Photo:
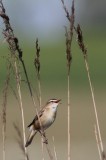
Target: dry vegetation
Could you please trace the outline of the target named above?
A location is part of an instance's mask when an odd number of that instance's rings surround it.
[[[24,157],[25,160],[29,160],[30,159],[28,155],[27,150],[25,146],[26,141],[25,128],[24,112],[23,108],[23,104],[21,88],[21,73],[19,65],[21,64],[22,67],[24,72],[28,88],[29,88],[29,92],[32,99],[33,105],[36,113],[38,116],[38,112],[37,110],[35,101],[32,90],[27,71],[24,60],[23,59],[23,53],[21,49],[20,50],[19,41],[17,37],[16,37],[10,23],[9,17],[6,12],[3,4],[2,0],[0,0],[0,15],[3,20],[5,28],[4,28],[2,32],[7,43],[8,43],[10,54],[8,57],[7,76],[5,81],[3,93],[2,114],[2,126],[3,148],[3,160],[7,159],[6,158],[6,152],[5,148],[6,138],[6,111],[8,95],[9,81],[11,80],[10,73],[14,71],[16,83],[17,91],[17,93],[14,92],[14,95],[18,95],[17,99],[19,103],[21,118],[22,124],[22,128],[20,129],[15,123],[14,126],[18,136],[18,140],[17,141],[23,153]],[[66,16],[66,17],[69,22],[69,27],[65,26],[66,50],[67,72],[67,111],[68,111],[66,119],[67,119],[67,124],[68,128],[67,133],[67,143],[68,147],[67,158],[69,160],[71,160],[71,144],[70,117],[70,110],[71,106],[70,101],[70,78],[72,59],[72,46],[73,36],[74,32],[75,32],[77,36],[77,40],[79,47],[81,50],[83,54],[86,69],[89,83],[91,91],[91,94],[93,103],[95,118],[95,136],[96,138],[99,155],[100,160],[106,160],[103,144],[101,136],[100,127],[97,111],[96,103],[90,75],[89,68],[89,64],[87,58],[87,49],[85,46],[83,38],[82,31],[80,25],[76,27],[74,23],[75,21],[75,13],[74,0],[72,2],[71,12],[69,12],[65,4],[64,0],[61,0]],[[36,52],[34,62],[38,84],[38,92],[39,106],[40,108],[42,104],[41,89],[40,68],[40,48],[38,43],[38,39],[36,39]],[[42,159],[44,160],[44,146],[46,149],[50,159],[53,160],[53,159],[57,160],[58,158],[57,157],[55,143],[54,138],[53,136],[54,152],[52,154],[50,148],[48,144],[49,143],[43,144],[44,138],[45,137],[41,136],[42,150]]]

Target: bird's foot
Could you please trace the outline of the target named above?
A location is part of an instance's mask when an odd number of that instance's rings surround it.
[[[48,139],[45,138],[43,141],[43,143],[48,144]]]

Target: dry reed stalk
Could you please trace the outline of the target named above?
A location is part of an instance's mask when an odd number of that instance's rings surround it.
[[[21,150],[22,150],[23,154],[25,154],[24,146],[22,142],[23,142],[23,138],[19,127],[14,123],[13,124],[13,125],[15,129],[18,136],[17,141]],[[26,157],[27,155],[27,160],[29,160],[29,157],[27,153]]]
[[[96,141],[98,150],[100,160],[102,160],[101,153],[100,145],[99,142],[97,129],[96,125],[94,125],[94,129]]]
[[[27,82],[29,82],[27,75],[26,69],[24,63],[24,61],[22,59],[22,52],[20,48],[19,47],[18,40],[14,35],[13,29],[12,28],[10,24],[9,18],[6,14],[5,9],[3,5],[2,0],[0,0],[0,15],[3,19],[5,26],[5,30],[3,30],[3,33],[6,40],[9,45],[9,48],[11,53],[11,57],[13,57],[14,63],[15,73],[17,85],[17,89],[19,98],[20,106],[21,114],[22,122],[23,136],[24,146],[25,146],[26,141],[25,134],[25,129],[24,114],[23,109],[22,98],[21,91],[20,82],[19,71],[17,66],[17,62],[16,61],[17,57],[16,53],[18,53],[18,57],[21,62],[22,62],[22,67],[23,65],[24,70],[27,80]],[[27,160],[27,151],[25,147],[24,148],[25,152],[25,160]],[[28,85],[30,90],[30,86],[28,83]]]
[[[16,58],[14,58],[15,73],[19,73],[17,66],[16,59],[17,58],[19,59],[22,65],[26,78],[29,89],[33,104],[35,107],[36,109],[36,105],[34,97],[32,91],[29,80],[27,72],[24,61],[22,58],[23,53],[19,46],[18,38],[16,37],[15,36],[12,28],[10,22],[9,18],[5,11],[4,4],[3,6],[2,0],[0,0],[0,15],[2,18],[5,25],[5,29],[3,30],[3,34],[5,39],[9,45],[9,48],[11,52],[11,56]],[[22,107],[22,99],[21,94],[20,83],[20,79],[17,79],[17,85],[18,93],[20,100],[20,107]],[[52,155],[47,144],[46,145],[46,146],[50,159],[52,159]],[[24,144],[25,142],[25,134],[24,130],[25,132],[24,123],[23,125],[23,130]],[[23,108],[21,108],[21,116],[23,120],[22,124],[24,121],[23,115],[24,116],[23,112]],[[15,76],[18,78],[21,78],[17,76],[19,75],[17,75]],[[38,116],[37,108],[36,111],[36,112]],[[25,151],[26,153],[26,149],[25,147]],[[39,115],[38,118],[39,120]],[[26,156],[25,158],[27,158]]]
[[[68,90],[67,88],[68,105],[68,160],[72,159],[71,158],[71,150],[70,143],[71,145],[71,140],[70,136],[71,138],[70,131],[70,68],[72,61],[72,48],[71,50],[72,45],[73,33],[74,28],[75,14],[74,16],[75,9],[74,4],[74,0],[72,1],[71,14],[69,12],[66,6],[65,5],[64,0],[61,0],[62,4],[63,4],[63,8],[66,14],[66,16],[70,24],[69,31],[67,31],[67,27],[65,27],[66,44],[66,48],[67,62],[68,71],[67,80],[67,86]]]
[[[50,148],[48,144],[46,144],[46,147],[50,160],[54,160],[54,159],[50,150]]]
[[[41,109],[41,103],[42,105],[41,100],[41,87],[40,72],[40,65],[41,67],[40,62],[40,48],[38,42],[38,37],[36,40],[36,53],[34,61],[35,68],[37,73],[38,86],[39,94],[39,105]],[[46,147],[50,160],[53,160],[53,157],[49,147],[48,144],[47,138],[44,131],[42,127],[42,125],[40,121],[40,120],[37,109],[36,112],[37,113],[39,121],[41,128],[42,133],[41,136],[41,141],[42,145],[41,143],[42,147],[42,159],[44,160],[44,142],[46,142],[45,145],[46,143]]]
[[[37,74],[38,85],[39,95],[38,99],[39,97],[39,106],[41,109],[41,87],[40,74],[40,48],[38,44],[38,39],[36,39],[36,53],[34,63]],[[42,160],[44,160],[44,149],[43,138],[41,135],[41,140],[42,154]]]
[[[9,62],[7,69],[7,77],[5,81],[5,86],[3,92],[3,102],[2,107],[3,105],[2,116],[2,130],[3,144],[3,160],[7,159],[6,158],[5,144],[6,138],[6,113],[7,101],[8,91],[10,79],[10,73],[11,65]]]
[[[17,88],[19,99],[19,104],[21,112],[22,128],[23,132],[23,143],[25,156],[25,160],[29,160],[27,158],[27,150],[25,146],[26,142],[25,129],[25,124],[24,115],[23,106],[22,99],[21,88],[20,83],[21,81],[19,72],[16,61],[15,59],[14,65],[16,74]]]
[[[42,160],[45,160],[44,155],[44,146],[43,141],[43,137],[41,137],[41,141],[42,153]]]
[[[38,42],[38,37],[36,40],[36,52],[34,62],[34,64],[37,74],[38,87],[39,97],[38,95],[39,102],[39,106],[41,109],[41,86],[40,73],[40,48]],[[41,135],[41,140],[42,154],[42,160],[44,160],[44,149],[43,138]]]
[[[90,89],[92,97],[93,104],[95,116],[96,124],[98,135],[100,145],[101,151],[101,155],[103,160],[106,160],[106,158],[104,150],[103,143],[102,141],[100,128],[98,116],[96,103],[95,101],[95,97],[94,93],[91,79],[89,70],[89,66],[87,58],[87,48],[85,46],[83,39],[82,31],[79,24],[78,24],[77,28],[75,30],[77,34],[77,39],[79,47],[81,50],[83,54],[84,58],[85,65],[87,73],[89,83],[90,87]]]
[[[52,136],[53,144],[54,151],[55,159],[55,160],[59,160],[57,158],[56,148],[55,147],[55,143],[54,136]]]
[[[11,26],[9,17],[6,13],[2,0],[0,0],[0,15],[3,20],[5,27],[5,28],[2,33],[3,33],[5,39],[9,45],[9,48],[12,54],[16,56],[18,56],[19,59],[22,65],[23,69],[25,75],[29,90],[30,94],[34,107],[36,107],[35,101],[34,98],[31,87],[28,76],[27,72],[23,58],[22,59],[23,54],[22,50],[20,48],[18,39],[14,34],[13,30]],[[17,55],[16,53],[17,51]]]

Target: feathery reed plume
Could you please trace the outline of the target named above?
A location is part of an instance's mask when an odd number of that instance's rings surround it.
[[[83,39],[82,31],[80,25],[78,24],[77,28],[75,30],[77,34],[77,38],[78,44],[83,54],[84,58],[85,65],[87,73],[89,83],[92,97],[93,104],[95,116],[96,124],[98,135],[100,146],[101,151],[101,155],[103,158],[103,160],[106,160],[105,152],[104,151],[103,142],[102,141],[100,128],[98,116],[96,102],[95,101],[95,97],[94,93],[91,79],[89,70],[89,66],[87,58],[87,48],[85,46]]]
[[[5,81],[5,86],[3,92],[3,102],[2,107],[3,105],[2,116],[2,130],[3,144],[3,160],[7,159],[6,158],[5,148],[6,134],[6,113],[7,101],[8,91],[10,79],[10,73],[11,65],[9,62],[7,69],[8,73],[7,71],[7,77]]]
[[[64,0],[61,0],[62,4],[63,4],[63,8],[66,14],[67,19],[70,21],[70,14],[66,6],[65,5]]]
[[[79,24],[78,23],[76,30],[75,30],[77,34],[77,41],[80,48],[83,54],[85,60],[86,59],[87,61],[87,49],[84,44],[83,38],[82,31]]]
[[[39,94],[38,98],[39,100],[39,106],[41,109],[41,87],[40,74],[40,48],[38,42],[38,37],[36,40],[36,52],[34,62],[35,68],[37,73],[38,87],[39,92],[38,90]],[[43,138],[41,135],[41,139],[42,153],[42,160],[44,160],[44,149]]]
[[[66,6],[65,5],[64,0],[61,0],[62,4],[63,4],[63,8],[66,14],[66,16],[68,20],[70,25],[69,30],[68,32],[67,27],[65,27],[66,44],[66,52],[67,60],[68,74],[68,78],[67,76],[68,83],[67,81],[68,85],[68,94],[67,92],[68,96],[68,160],[72,159],[71,158],[70,142],[71,141],[70,138],[70,68],[72,61],[72,48],[71,50],[73,36],[74,24],[75,18],[74,11],[75,13],[74,0],[72,1],[71,14],[69,12]]]
[[[71,45],[72,41],[70,37],[70,32],[68,32],[67,28],[65,25],[65,29],[66,43],[66,53],[67,61],[68,73],[69,76],[70,72],[70,68],[72,60],[72,56]]]
[[[3,30],[3,33],[6,40],[9,46],[10,51],[11,53],[11,57],[12,57],[14,62],[15,74],[16,78],[17,88],[19,99],[20,104],[21,116],[22,121],[23,137],[23,142],[25,147],[25,145],[26,141],[25,132],[25,127],[24,116],[23,105],[22,100],[21,89],[20,85],[21,81],[20,79],[19,70],[17,64],[17,58],[16,51],[18,54],[19,59],[22,63],[22,64],[27,80],[29,88],[30,89],[31,89],[30,87],[28,78],[26,72],[27,74],[26,69],[24,63],[24,61],[22,59],[22,52],[20,48],[19,47],[18,40],[14,35],[14,33],[12,27],[11,27],[9,18],[6,14],[5,9],[3,5],[2,0],[0,0],[0,15],[3,19],[5,26],[5,30]],[[27,160],[27,152],[26,148],[24,147],[25,153],[26,153],[24,158],[26,159],[24,160]]]
[[[64,0],[61,0],[63,6],[64,12],[65,10],[66,16],[67,18],[70,23],[70,28],[72,35],[73,33],[74,25],[75,17],[75,13],[74,0],[72,1],[71,14],[71,16],[66,6],[65,5]]]
[[[39,105],[41,109],[41,87],[40,74],[40,48],[38,42],[38,37],[36,40],[36,53],[34,61],[35,68],[37,73],[38,84],[39,94]]]
[[[14,129],[15,129],[18,136],[18,138],[16,139],[18,143],[20,148],[25,156],[25,153],[27,158],[27,160],[29,160],[29,157],[27,153],[26,155],[24,148],[23,141],[23,139],[20,128],[14,123],[13,122]]]
[[[40,58],[39,60],[40,56],[40,48],[38,42],[38,37],[36,40],[36,53],[34,62],[35,66],[38,76],[39,78],[40,74]]]
[[[54,136],[52,136],[53,144],[54,151],[55,159],[55,160],[59,160],[57,158],[56,148],[55,147],[55,143]]]
[[[41,109],[41,87],[40,72],[40,65],[41,67],[40,62],[40,48],[38,42],[38,37],[36,40],[36,53],[34,61],[35,68],[37,73],[38,84],[39,94],[39,105]],[[42,127],[42,125],[40,121],[39,115],[38,115],[38,111],[36,109],[36,112],[38,116],[38,118],[41,128],[41,133],[42,131],[41,136],[42,150],[42,157],[43,155],[42,159],[44,160],[44,147],[43,143],[45,143],[48,154],[50,159],[53,160],[53,158],[52,154],[48,145],[48,141],[45,133]]]
[[[9,49],[10,49],[12,55],[17,56],[16,53],[18,54],[18,57],[22,65],[26,78],[29,90],[32,100],[34,106],[36,107],[35,101],[33,95],[31,87],[28,76],[27,72],[23,58],[22,59],[23,54],[22,50],[20,48],[18,39],[14,34],[13,30],[10,23],[10,20],[7,14],[6,13],[2,0],[0,0],[0,15],[4,22],[5,28],[2,33],[3,33],[5,39],[9,45]]]

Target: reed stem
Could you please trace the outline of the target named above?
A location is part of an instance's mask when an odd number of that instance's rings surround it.
[[[17,85],[17,89],[18,93],[20,106],[21,114],[22,123],[22,127],[23,133],[22,131],[23,135],[23,143],[25,154],[25,155],[24,159],[27,160],[27,150],[25,146],[26,142],[25,130],[25,126],[24,113],[23,108],[22,97],[21,92],[20,81],[21,83],[19,72],[17,65],[16,60],[15,60],[14,64],[16,76]]]
[[[97,145],[99,156],[100,160],[102,160],[101,151],[99,143],[98,134],[96,125],[94,125],[95,136]]]
[[[58,160],[56,150],[55,145],[54,136],[52,137],[54,150],[55,160]]]
[[[8,74],[7,72],[7,76],[5,82],[5,86],[3,92],[3,102],[2,107],[3,105],[2,116],[2,131],[3,145],[3,160],[6,160],[6,152],[5,148],[6,134],[6,114],[7,108],[6,110],[7,106],[7,102],[8,90],[10,79],[10,72],[11,64],[9,64],[7,70]]]
[[[71,156],[70,150],[71,152],[70,147],[70,142],[71,144],[70,139],[71,141],[70,134],[70,77],[68,73],[68,160],[72,159],[71,158],[71,157],[70,154]]]
[[[88,78],[90,87],[90,89],[92,97],[94,111],[95,115],[96,125],[98,133],[99,142],[101,150],[101,154],[103,158],[104,156],[103,160],[106,160],[106,158],[104,152],[103,142],[102,141],[100,128],[98,116],[96,102],[95,103],[95,98],[93,89],[90,75],[88,61],[87,63],[87,59],[85,56],[84,60],[86,68]]]

